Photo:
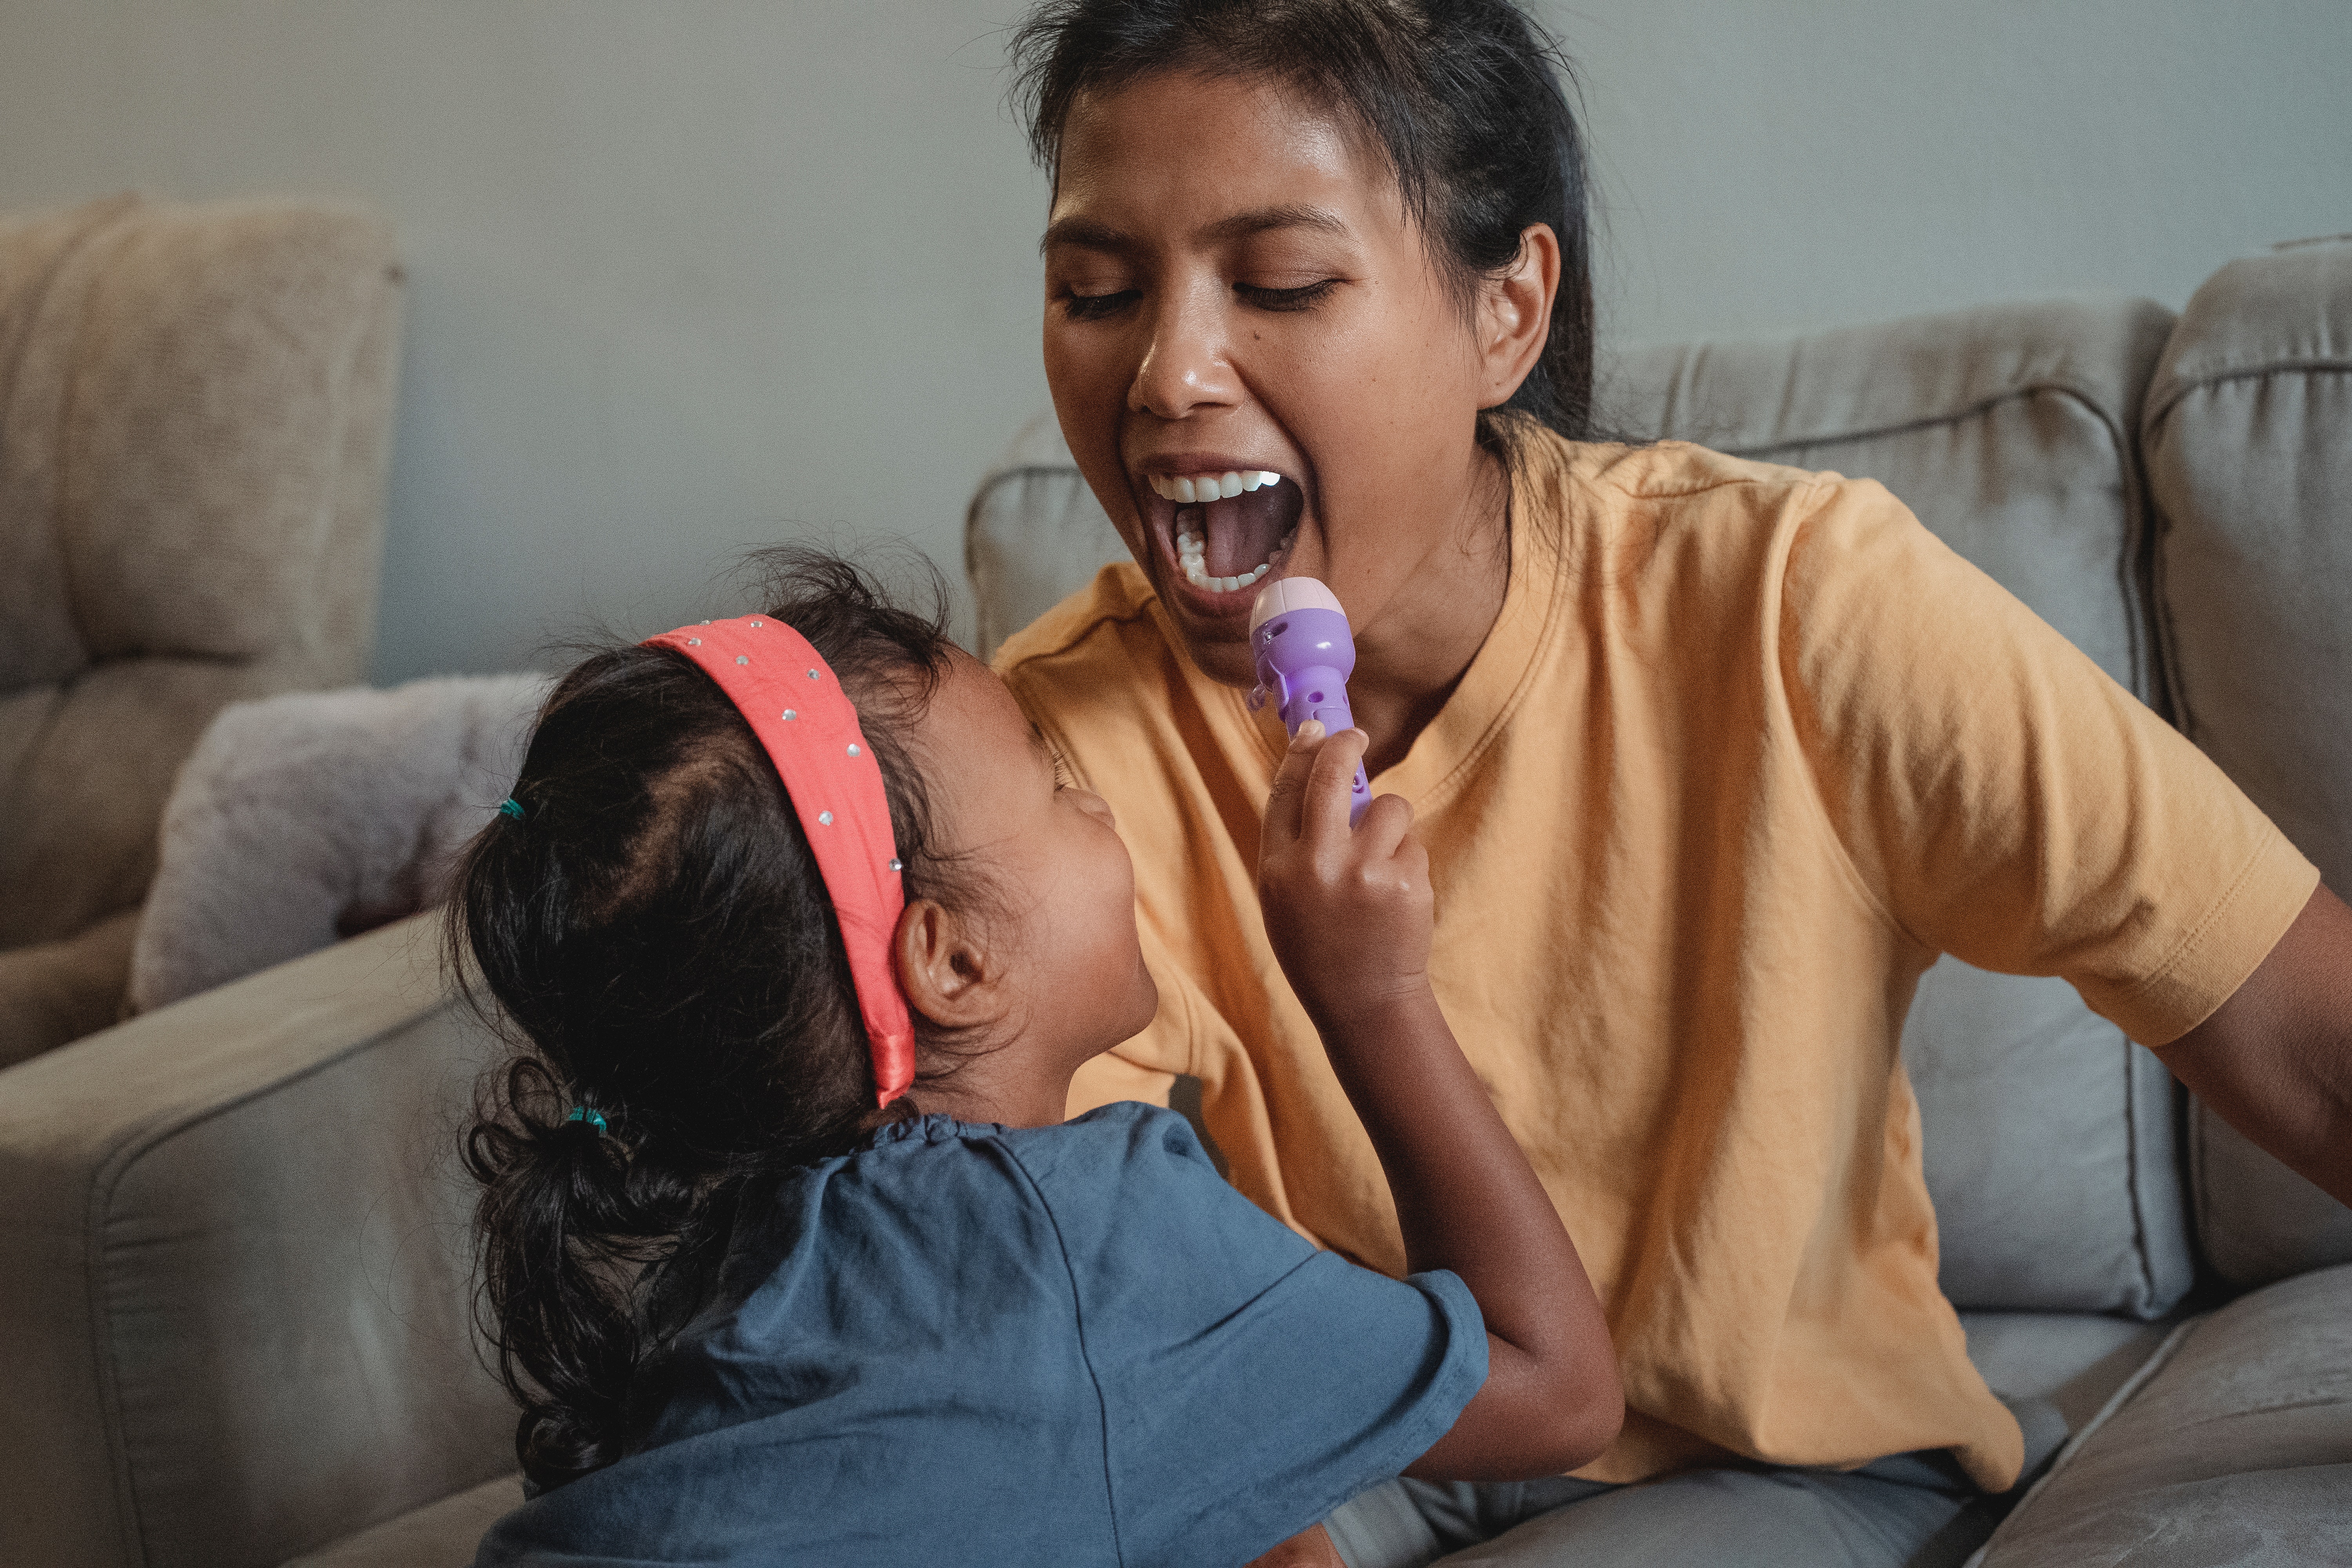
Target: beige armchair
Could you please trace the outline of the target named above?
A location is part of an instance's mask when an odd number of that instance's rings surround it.
[[[114,1023],[124,994],[132,928],[153,870],[157,820],[177,769],[217,710],[236,699],[354,680],[372,646],[402,289],[389,230],[365,215],[280,203],[173,204],[121,195],[64,211],[0,220],[0,1067]]]

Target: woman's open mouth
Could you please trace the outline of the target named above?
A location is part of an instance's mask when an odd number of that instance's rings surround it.
[[[1155,494],[1174,506],[1164,536],[1173,563],[1194,589],[1210,597],[1249,592],[1281,564],[1294,542],[1304,501],[1297,485],[1273,470],[1239,469],[1211,473],[1146,476]]]

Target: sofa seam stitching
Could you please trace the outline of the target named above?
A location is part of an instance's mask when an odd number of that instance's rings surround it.
[[[2149,408],[2142,423],[2144,427],[2161,422],[2182,401],[2194,393],[2237,381],[2258,379],[2273,375],[2352,374],[2352,360],[2328,357],[2304,357],[2278,361],[2263,365],[2205,374],[2167,388],[2160,399]]]
[[[2141,1283],[2141,1297],[2138,1310],[2144,1313],[2153,1309],[2158,1296],[2142,1191],[2141,1146],[2138,1120],[2140,1095],[2137,1063],[2133,1058],[2134,1045],[2126,1038],[2122,1042],[2121,1056],[2125,1082],[2126,1154],[2128,1179],[2126,1186],[2134,1232],[2134,1248]]]
[[[1977,418],[2007,401],[2049,394],[2065,395],[2095,409],[2100,408],[2095,391],[2076,381],[2057,377],[2035,377],[1947,410],[1876,426],[1805,435],[1790,435],[1717,449],[1731,457],[1751,458],[1780,447],[1822,445],[1878,438]]]

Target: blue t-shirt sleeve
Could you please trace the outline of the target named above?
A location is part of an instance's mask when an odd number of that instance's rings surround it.
[[[1397,1281],[1318,1250],[1242,1197],[1218,1175],[1188,1124],[1171,1112],[1126,1103],[1097,1110],[1019,1150],[1058,1229],[1071,1270],[1085,1353],[1102,1398],[1107,1465],[1122,1561],[1129,1565],[1244,1562],[1316,1521],[1357,1492],[1401,1472],[1444,1434],[1486,1380],[1487,1342],[1478,1306],[1458,1277],[1440,1270]]]

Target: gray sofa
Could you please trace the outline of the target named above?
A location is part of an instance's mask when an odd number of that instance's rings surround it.
[[[465,1210],[449,1141],[487,1043],[451,1002],[423,918],[251,977],[0,1074],[0,1564],[455,1563],[515,1492],[508,1408],[467,1341]],[[2231,265],[2179,318],[2147,301],[2077,301],[1998,308],[1760,343],[1686,345],[1629,353],[1611,376],[1618,423],[1785,462],[1876,477],[2218,759],[2344,889],[2352,876],[2352,247],[2310,247]],[[1984,1549],[1988,1565],[2352,1562],[2352,1215],[2182,1099],[2158,1066],[2054,983],[1990,975],[1948,963],[1929,974],[1906,1034],[1944,1241],[1943,1281],[1996,1388],[2051,1398],[2074,1430],[2058,1460]],[[1045,422],[979,488],[967,536],[983,641],[997,641],[1118,549]]]

